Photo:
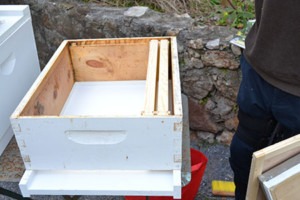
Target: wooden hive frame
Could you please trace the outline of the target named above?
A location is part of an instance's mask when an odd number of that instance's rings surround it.
[[[300,179],[300,154],[297,155],[280,164],[276,166],[259,176],[260,184],[265,193],[268,200],[292,199],[297,199],[299,191],[298,186]]]
[[[150,40],[150,48],[147,73],[146,90],[145,106],[142,115],[170,115],[172,111],[172,102],[171,97],[172,93],[170,92],[172,83],[170,82],[169,73],[170,64],[169,63],[170,59],[170,55],[169,40]]]
[[[254,152],[252,160],[249,178],[246,199],[249,200],[262,200],[266,199],[266,198],[262,190],[259,186],[259,181],[258,177],[263,173],[267,171],[290,158],[300,153],[300,134],[295,136],[275,144],[258,151]]]

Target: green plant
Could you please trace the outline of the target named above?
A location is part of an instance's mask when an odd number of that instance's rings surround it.
[[[200,98],[199,104],[201,105],[205,105],[208,101],[212,95],[211,93],[208,93],[207,96],[201,99]]]
[[[233,112],[236,113],[237,113],[239,108],[237,104],[236,103],[233,107]]]
[[[220,5],[216,12],[220,14],[220,18],[218,22],[218,25],[230,25],[233,27],[240,29],[244,28],[246,25],[248,20],[252,19],[255,17],[254,10],[254,5],[253,1],[247,0],[227,0],[229,5],[228,7],[224,8],[223,9]]]
[[[220,5],[221,3],[221,1],[219,0],[210,0],[209,3],[213,6]]]
[[[199,102],[200,105],[205,105],[208,101],[208,97],[203,97],[205,98],[202,98]]]

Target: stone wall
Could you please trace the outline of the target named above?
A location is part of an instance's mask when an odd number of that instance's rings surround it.
[[[17,4],[29,4],[31,9],[36,40],[41,66],[43,68],[58,46],[64,39],[91,38],[109,38],[132,37],[155,36],[163,36],[168,35],[177,36],[180,61],[180,68],[182,87],[182,92],[189,97],[190,119],[190,127],[192,131],[192,139],[196,137],[211,143],[216,141],[222,143],[229,144],[237,125],[237,117],[236,119],[237,106],[235,102],[240,81],[240,75],[238,57],[240,53],[240,48],[230,47],[229,41],[234,35],[236,31],[227,27],[209,26],[201,26],[187,15],[180,15],[161,14],[144,7],[122,8],[115,8],[101,7],[97,4],[93,3],[85,3],[79,0],[58,1],[34,0],[11,0],[10,3]]]

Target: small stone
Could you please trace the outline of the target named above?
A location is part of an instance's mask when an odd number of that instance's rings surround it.
[[[191,16],[187,13],[186,13],[179,15],[175,13],[174,16],[180,18],[191,18]]]
[[[236,115],[234,118],[231,118],[225,121],[225,127],[229,130],[237,130],[237,128],[239,121]]]
[[[234,55],[225,51],[206,51],[202,56],[202,60],[205,66],[210,66],[220,68],[237,69],[239,66],[239,64],[235,59]]]
[[[200,58],[201,56],[198,52],[192,49],[188,49],[188,53],[189,57]]]
[[[212,79],[211,81],[211,77],[207,75],[207,71],[209,70],[205,68],[199,69],[192,68],[192,69],[186,71],[183,77],[182,78],[182,88],[184,93],[193,98],[199,100],[204,98],[214,89],[214,85]]]
[[[204,67],[203,63],[200,59],[196,58],[192,57],[194,58],[191,58],[191,61],[194,68],[199,69],[203,68]]]
[[[204,106],[200,105],[194,101],[189,99],[189,116],[190,128],[194,130],[204,131],[213,133],[217,133],[219,130],[217,124],[216,124],[211,120],[209,115],[208,114],[205,110]]]
[[[220,38],[217,39],[213,40],[212,40],[208,42],[207,41],[206,48],[213,50],[214,49],[219,49],[220,45]]]
[[[188,58],[188,56],[184,58],[184,64],[181,69],[183,70],[194,69],[192,68],[198,69],[202,69],[204,66],[201,60],[197,58],[191,57],[193,58]]]
[[[200,140],[205,141],[211,144],[215,142],[215,135],[213,133],[207,132],[197,132],[197,135]]]
[[[133,17],[140,17],[144,15],[148,10],[149,9],[148,7],[138,6],[133,6],[135,7],[131,7],[124,12],[125,17],[126,16]]]
[[[208,99],[205,105],[205,108],[208,110],[214,110],[212,109],[216,108],[216,103],[210,99]]]
[[[235,45],[231,45],[231,49],[234,55],[239,56],[240,56],[242,51],[241,52],[241,48]]]
[[[174,29],[167,30],[166,32],[166,36],[177,36],[182,29],[178,28],[174,28]]]
[[[228,114],[232,111],[232,102],[224,97],[215,96],[216,106],[217,104],[216,108],[211,111],[212,113],[216,115],[221,115],[219,116],[223,117]]]
[[[192,130],[190,130],[190,140],[193,141],[197,141],[198,137],[197,136],[197,132]]]
[[[65,3],[61,3],[60,7],[61,5],[62,7],[62,8],[66,10],[70,10],[74,8],[74,5],[72,4]]]
[[[230,145],[231,142],[234,134],[232,132],[228,131],[224,130],[226,131],[224,131],[219,135],[216,137],[216,139],[219,143],[223,144]]]
[[[216,81],[218,80],[218,76],[216,75],[212,75],[213,80]]]
[[[230,35],[224,39],[226,40],[224,41],[228,42],[233,39],[234,35]]]
[[[202,49],[203,49],[203,40],[200,38],[195,40],[190,40],[188,44],[186,45],[189,47],[193,49],[199,49],[197,50]]]

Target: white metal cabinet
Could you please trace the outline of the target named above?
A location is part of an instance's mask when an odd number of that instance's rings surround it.
[[[30,87],[38,75],[40,70],[35,43],[31,20],[30,12],[28,6],[15,6],[1,5],[0,8],[0,155],[2,153],[13,135],[13,131],[11,130],[9,118],[12,113],[18,104]]]

